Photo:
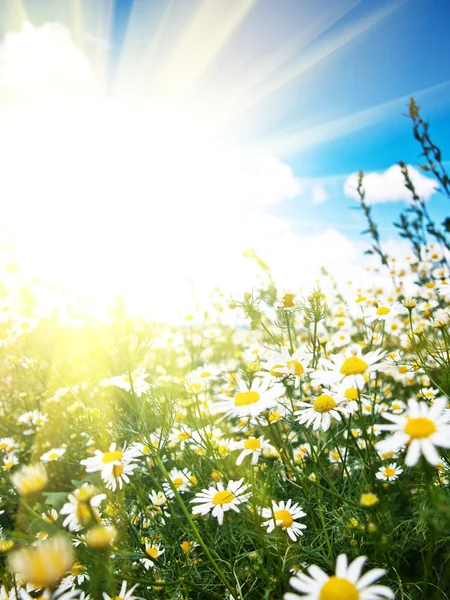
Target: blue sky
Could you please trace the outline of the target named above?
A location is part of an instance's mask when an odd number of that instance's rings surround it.
[[[241,116],[234,126],[236,130],[245,131],[249,129],[257,139],[308,128],[399,99],[398,103],[368,125],[297,151],[293,150],[283,157],[298,177],[315,180],[336,176],[336,183],[327,190],[330,198],[320,205],[294,199],[272,209],[276,215],[287,216],[300,228],[318,228],[330,223],[350,236],[357,236],[361,223],[359,213],[347,210],[356,204],[341,192],[343,179],[355,170],[382,171],[401,160],[414,165],[419,161],[419,146],[412,137],[410,121],[402,116],[406,109],[406,99],[412,94],[435,87],[417,98],[425,117],[431,121],[433,137],[450,160],[450,85],[445,85],[450,79],[450,37],[447,32],[450,21],[450,2],[446,0],[406,0],[400,3],[389,0],[363,0],[302,50],[307,53],[319,49],[335,34],[365,19],[374,12],[392,9],[392,13],[316,64],[297,79]],[[277,27],[291,32],[309,26],[336,0],[277,0],[260,0],[259,4],[230,42],[223,61],[233,55],[233,47],[245,50],[241,61],[252,60],[252,49],[239,41],[246,35],[277,36]],[[120,53],[133,0],[116,0],[112,34],[112,70]],[[374,206],[374,213],[385,236],[393,235],[392,222],[404,206],[404,202],[390,202]],[[436,195],[430,201],[430,210],[440,222],[446,215],[446,198]]]

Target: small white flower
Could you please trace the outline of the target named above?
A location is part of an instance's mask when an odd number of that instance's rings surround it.
[[[320,428],[324,431],[328,430],[331,423],[331,419],[341,420],[341,413],[347,416],[349,413],[346,408],[342,405],[345,401],[341,399],[334,398],[330,395],[326,394],[322,394],[315,399],[313,404],[302,402],[297,403],[302,408],[294,413],[297,417],[297,421],[301,424],[305,423],[307,427],[313,426],[314,431]]]
[[[330,577],[316,565],[312,565],[307,569],[309,576],[302,572],[298,572],[295,577],[290,578],[290,584],[300,595],[288,592],[284,596],[284,600],[377,600],[381,598],[394,598],[393,592],[385,586],[377,585],[370,585],[385,574],[385,569],[373,569],[361,576],[362,568],[368,557],[362,555],[349,564],[346,554],[341,554],[336,560],[336,574]]]
[[[267,532],[270,533],[277,527],[279,527],[287,532],[291,540],[295,542],[298,536],[303,535],[302,530],[306,528],[306,525],[296,522],[296,520],[305,516],[307,514],[300,509],[298,503],[293,504],[290,499],[285,503],[283,500],[278,503],[276,501],[272,501],[272,508],[263,508],[261,513],[263,518],[267,520],[262,523],[262,527],[267,527]]]
[[[127,582],[125,579],[122,583],[120,591],[118,595],[110,597],[107,593],[103,592],[103,596],[104,600],[142,600],[138,597],[133,595],[134,590],[139,586],[136,584],[127,591]]]
[[[393,481],[398,478],[398,476],[404,471],[398,467],[396,463],[391,463],[385,467],[381,467],[376,474],[376,478],[385,481]]]
[[[43,454],[40,458],[41,461],[45,463],[46,462],[51,462],[56,461],[63,456],[66,450],[64,447],[60,447],[62,448],[53,448],[47,452]]]
[[[447,402],[445,398],[436,399],[430,408],[426,402],[418,402],[414,399],[408,400],[408,409],[405,413],[398,415],[387,413],[381,415],[393,423],[377,426],[381,429],[390,431],[395,434],[377,444],[376,449],[382,452],[390,451],[395,452],[408,444],[408,449],[405,461],[407,466],[415,466],[422,454],[431,465],[435,466],[442,462],[435,446],[450,448],[450,427],[449,423],[450,417],[445,411]]]
[[[221,412],[225,413],[229,416],[242,418],[249,417],[256,417],[262,412],[274,406],[279,398],[285,393],[284,385],[276,384],[270,387],[270,383],[267,379],[263,381],[255,378],[249,390],[244,381],[238,381],[239,391],[234,397],[215,403],[213,407],[216,412]]]
[[[125,446],[122,450],[117,449],[115,442],[109,446],[109,451],[104,453],[99,450],[95,450],[94,456],[79,462],[84,465],[88,473],[101,471],[101,476],[108,489],[115,491],[118,485],[121,490],[124,482],[128,484],[130,480],[128,476],[133,473],[134,469],[137,467],[136,458],[140,452],[137,446],[131,446],[127,449]]]
[[[360,389],[364,387],[366,377],[374,371],[378,370],[381,366],[381,362],[386,353],[381,350],[376,350],[363,355],[360,347],[356,352],[348,352],[331,355],[329,360],[324,358],[320,359],[320,364],[324,369],[315,371],[311,376],[311,382],[313,386],[319,384],[328,385],[345,382],[349,387],[354,386]]]
[[[247,492],[249,485],[243,483],[244,479],[242,478],[238,481],[229,481],[226,490],[221,482],[216,483],[216,487],[212,486],[197,494],[190,502],[198,505],[193,507],[192,512],[194,514],[206,515],[211,511],[212,516],[217,518],[219,524],[222,525],[225,512],[232,510],[239,513],[238,505],[247,501],[251,494]]]
[[[236,461],[236,465],[238,466],[242,463],[246,456],[251,456],[251,464],[256,465],[262,453],[266,450],[274,450],[273,446],[266,441],[262,435],[260,438],[250,437],[244,440],[237,442],[233,443],[233,450],[238,449],[242,449],[242,451],[239,455]]]
[[[155,562],[151,559],[156,559],[166,551],[160,549],[160,544],[153,544],[145,543],[145,552],[149,558],[145,558],[141,559],[141,562],[147,570],[155,566]]]

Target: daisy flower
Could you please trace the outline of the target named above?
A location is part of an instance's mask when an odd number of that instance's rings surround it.
[[[184,451],[186,444],[192,440],[192,433],[189,427],[183,426],[182,428],[178,428],[174,427],[169,435],[168,439],[170,447],[175,447],[179,445],[181,451]]]
[[[298,503],[293,504],[290,498],[286,503],[283,501],[277,502],[272,500],[272,508],[263,508],[261,513],[262,517],[267,520],[262,523],[262,527],[267,527],[267,533],[271,533],[276,527],[279,527],[287,532],[291,540],[295,542],[298,536],[304,535],[301,530],[306,528],[306,525],[295,522],[297,521],[295,520],[306,516],[306,513],[302,511],[299,507]]]
[[[301,376],[308,371],[307,367],[311,358],[306,353],[299,350],[291,353],[287,346],[283,346],[280,351],[271,353],[269,360],[264,365],[272,378],[279,378],[289,376],[294,376],[296,384],[298,386]]]
[[[133,595],[134,590],[139,586],[136,584],[127,591],[127,582],[125,579],[122,583],[120,591],[118,595],[113,596],[109,596],[107,593],[103,592],[103,599],[106,600],[142,600],[138,597]]]
[[[393,481],[398,478],[398,476],[404,471],[398,467],[396,463],[391,463],[385,467],[381,467],[376,474],[376,478],[385,481]]]
[[[369,307],[365,312],[365,320],[369,323],[376,321],[380,321],[391,322],[394,318],[400,314],[404,314],[407,312],[404,306],[399,302],[395,302],[389,305],[385,304],[381,304],[377,307]]]
[[[60,582],[72,566],[75,561],[75,557],[72,545],[66,537],[59,535],[52,538],[47,539],[37,546],[27,547],[12,553],[9,557],[9,562],[10,566],[22,582],[32,584],[37,588],[44,588],[51,587]]]
[[[64,447],[60,447],[62,448],[53,448],[47,452],[43,454],[40,458],[41,461],[45,463],[46,462],[51,462],[56,461],[63,456],[66,450]]]
[[[27,465],[22,466],[20,470],[16,471],[11,477],[12,482],[17,490],[22,496],[27,496],[42,491],[48,482],[48,476],[45,468],[43,464],[37,463],[39,464]]]
[[[242,478],[238,481],[229,480],[226,490],[221,482],[217,482],[215,486],[203,490],[194,497],[190,502],[198,505],[193,507],[192,512],[194,514],[206,515],[211,511],[213,517],[217,518],[219,524],[222,525],[225,512],[232,510],[239,513],[238,505],[247,501],[251,494],[246,491],[250,486],[243,483],[244,479]]]
[[[167,503],[167,499],[165,495],[162,491],[158,491],[152,490],[150,494],[148,496],[153,505],[153,506],[160,507],[166,504]]]
[[[284,600],[376,600],[380,598],[394,598],[394,594],[387,586],[371,585],[385,574],[385,569],[372,569],[361,577],[361,572],[367,557],[362,555],[349,564],[346,554],[341,554],[336,560],[336,574],[330,577],[315,564],[307,568],[309,575],[299,572],[290,579],[290,585],[302,595],[287,592],[284,596]]]
[[[231,417],[237,417],[241,418],[250,417],[256,417],[262,412],[274,406],[279,398],[284,394],[285,390],[281,384],[275,384],[270,387],[270,382],[267,380],[262,381],[255,377],[249,390],[244,381],[240,380],[238,384],[239,390],[237,394],[233,397],[216,403],[214,407],[216,412],[222,412]]]
[[[450,283],[443,283],[437,287],[437,289],[439,293],[444,299],[449,300],[450,300]]]
[[[148,557],[141,559],[140,563],[141,562],[147,570],[155,566],[155,564],[152,559],[156,559],[164,553],[166,549],[160,550],[160,544],[155,544],[145,543],[145,552]]]
[[[304,407],[294,413],[298,422],[302,424],[306,423],[307,428],[312,425],[314,431],[320,428],[325,432],[329,429],[332,417],[339,421],[341,420],[341,413],[347,416],[348,412],[345,407],[339,405],[345,401],[342,399],[337,399],[327,394],[322,394],[315,399],[313,404],[305,402],[299,402],[298,405]]]
[[[141,369],[136,369],[131,373],[131,377],[128,373],[112,377],[104,380],[99,383],[104,387],[108,387],[112,386],[121,388],[127,392],[133,391],[138,398],[150,391],[151,386],[145,379],[149,376]]]
[[[183,469],[183,471],[176,469],[172,469],[169,473],[170,478],[172,483],[179,493],[185,492],[198,482],[196,477],[187,469]],[[164,492],[167,498],[174,498],[174,493],[169,483],[164,481],[162,485],[163,486]]]
[[[362,349],[358,348],[355,354],[350,351],[330,356],[330,359],[320,358],[320,364],[328,370],[317,370],[311,376],[311,382],[313,386],[320,384],[328,385],[343,382],[350,387],[354,387],[363,388],[366,376],[380,368],[380,364],[386,353],[379,349],[362,355]]]
[[[260,438],[250,437],[244,440],[234,443],[234,447],[233,450],[238,449],[242,449],[242,451],[239,455],[236,461],[237,466],[241,465],[246,456],[251,456],[251,464],[256,465],[261,455],[265,449],[272,449],[273,451],[273,446],[266,441],[262,435]]]
[[[139,451],[137,447],[123,448],[123,450],[116,449],[116,444],[112,443],[109,448],[108,452],[103,453],[101,450],[95,450],[94,456],[80,461],[80,464],[85,465],[87,473],[101,471],[101,476],[107,487],[113,491],[117,490],[117,484],[121,490],[124,482],[129,484],[129,479],[128,475],[132,474],[137,465],[135,461]]]
[[[102,501],[106,498],[106,494],[96,494],[96,488],[86,482],[72,494],[68,496],[69,502],[64,504],[60,512],[63,515],[67,515],[63,523],[63,527],[68,526],[69,530],[73,532],[78,531],[83,527],[87,526],[90,522],[98,516],[97,509]]]
[[[431,465],[435,466],[442,462],[435,446],[450,448],[450,427],[449,423],[450,417],[446,412],[447,399],[441,398],[434,401],[430,408],[426,402],[419,402],[414,399],[408,400],[408,409],[403,414],[399,415],[388,413],[382,413],[383,417],[391,422],[391,424],[379,425],[380,429],[391,431],[395,434],[382,441],[377,443],[376,448],[382,452],[390,451],[394,452],[407,445],[408,449],[405,461],[407,466],[415,466],[422,454]]]

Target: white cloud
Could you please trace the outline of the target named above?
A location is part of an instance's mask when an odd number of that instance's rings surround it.
[[[88,80],[91,74],[91,68],[88,58],[74,45],[69,31],[59,23],[48,23],[40,27],[36,27],[29,23],[25,23],[19,33],[8,33],[0,49],[0,87],[13,92],[28,95],[42,95],[49,96],[62,91],[66,92],[83,84]]]
[[[312,197],[312,203],[315,204],[321,204],[325,202],[328,198],[328,194],[325,189],[322,185],[317,185],[312,187],[311,191]]]
[[[411,193],[405,186],[405,182],[399,165],[393,165],[382,173],[372,172],[365,174],[363,184],[366,194],[366,201],[371,204],[401,201],[411,202],[412,198]],[[418,195],[426,201],[435,193],[437,185],[435,180],[427,177],[412,166],[408,165],[408,169],[409,175]],[[348,197],[358,199],[359,197],[357,191],[358,173],[353,173],[346,180],[344,184],[344,194]]]

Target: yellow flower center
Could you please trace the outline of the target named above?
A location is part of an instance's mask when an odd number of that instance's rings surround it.
[[[237,394],[234,401],[235,406],[246,406],[257,403],[261,396],[258,392],[252,391],[248,391],[241,393]]]
[[[275,514],[275,520],[277,521],[281,521],[281,522],[280,526],[284,528],[289,528],[293,523],[293,519],[291,514],[286,510],[278,510]]]
[[[315,399],[313,407],[316,412],[322,413],[329,412],[337,406],[336,402],[331,396],[323,394]]]
[[[108,463],[122,460],[123,456],[123,454],[121,451],[117,450],[118,451],[104,453],[102,460],[103,463]]]
[[[283,298],[283,307],[286,308],[292,308],[294,304],[294,299],[295,295],[290,293],[286,293]]]
[[[77,503],[76,512],[77,519],[79,523],[83,524],[87,524],[90,521],[91,517],[91,512],[89,503],[83,501]]]
[[[275,377],[282,377],[283,375],[283,373],[276,370],[282,368],[282,365],[274,365],[271,369],[269,374]]]
[[[408,372],[408,367],[403,365],[404,366],[400,366],[399,369],[398,368],[400,374],[404,374]]]
[[[200,377],[205,378],[210,377],[211,375],[211,373],[207,371],[205,371],[200,374]]]
[[[157,558],[159,554],[158,549],[154,547],[149,547],[151,548],[146,548],[146,553],[152,558]]]
[[[358,390],[355,388],[348,388],[347,390],[346,388],[344,395],[346,399],[351,400],[357,400],[358,398]]]
[[[436,428],[435,423],[431,420],[425,417],[418,417],[414,418],[409,418],[405,426],[405,432],[412,438],[426,438],[430,436],[436,432]]]
[[[191,549],[192,543],[193,542],[185,541],[181,543],[181,547],[182,551],[186,553]]]
[[[343,363],[340,370],[341,374],[346,376],[363,374],[367,370],[369,365],[363,360],[357,356],[353,356],[346,359]]]
[[[23,481],[22,484],[21,491],[23,495],[27,495],[32,494],[35,492],[41,491],[45,486],[47,482],[47,478],[37,475],[35,476]]]
[[[176,489],[178,489],[182,486],[183,482],[183,480],[181,477],[177,477],[172,480],[172,482]]]
[[[121,476],[124,470],[124,466],[122,465],[114,465],[113,470],[113,476],[117,478]]]
[[[225,490],[216,493],[211,502],[215,505],[221,505],[231,503],[234,498],[235,497],[233,493],[229,491]]]
[[[190,385],[189,384],[188,391],[191,393],[195,395],[200,393],[202,389],[202,386],[199,384],[194,383]]]
[[[217,450],[220,456],[227,456],[229,453],[229,447],[225,445],[219,445],[218,449]]]
[[[48,455],[48,460],[50,461],[58,459],[59,455],[58,453],[54,452]]]
[[[180,432],[177,437],[179,441],[184,441],[190,438],[191,437],[190,433],[184,432]]]
[[[296,376],[300,376],[304,373],[304,369],[302,365],[299,361],[295,360],[289,360],[287,364],[288,369],[292,372],[293,371]]]
[[[390,309],[389,308],[384,306],[381,306],[377,309],[376,313],[378,316],[382,316],[386,315],[390,313]]]
[[[366,493],[361,495],[360,502],[361,506],[366,507],[371,507],[377,504],[378,502],[378,498],[375,494],[371,493]]]
[[[387,477],[391,477],[395,476],[396,472],[396,471],[394,468],[388,467],[384,469],[384,475]]]
[[[321,587],[319,600],[359,600],[360,596],[358,590],[355,585],[346,579],[333,576]]]
[[[41,553],[37,552],[29,556],[29,566],[26,571],[30,574],[30,582],[34,584],[37,587],[46,587],[52,585],[65,575],[67,565],[63,557],[59,555],[56,551],[49,551],[51,552]],[[51,564],[51,569],[47,568],[49,564]]]
[[[281,414],[275,411],[273,411],[268,415],[268,419],[270,423],[274,423],[280,420],[282,416]]]
[[[261,444],[259,439],[253,438],[251,438],[244,441],[244,448],[247,449],[254,451],[261,449]]]

